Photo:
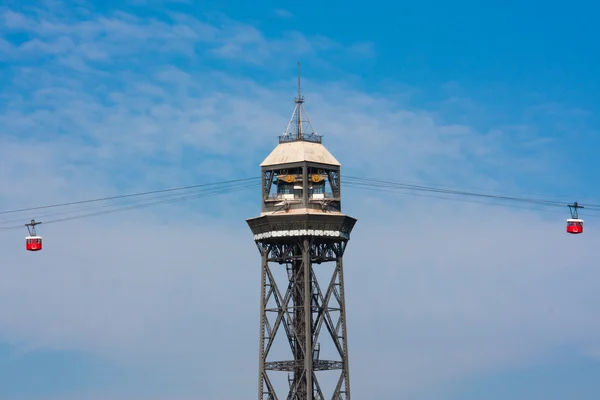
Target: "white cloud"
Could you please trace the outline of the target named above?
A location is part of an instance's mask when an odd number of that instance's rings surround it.
[[[172,13],[164,20],[153,18],[146,19],[124,12],[116,12],[109,16],[100,16],[85,12],[66,11],[58,17],[49,10],[39,10],[34,18],[7,9],[1,10],[6,31],[11,32],[27,32],[34,37],[19,46],[16,56],[67,55],[80,58],[82,62],[105,62],[109,64],[116,64],[125,60],[136,64],[140,61],[131,56],[131,51],[164,59],[170,55],[177,54],[193,58],[198,50],[204,48],[207,54],[228,60],[243,61],[255,64],[262,64],[269,62],[271,66],[280,65],[289,58],[309,56],[314,59],[323,58],[325,53],[370,56],[369,52],[364,51],[366,43],[359,43],[346,46],[319,35],[309,37],[297,31],[283,32],[279,38],[266,38],[261,31],[250,25],[233,20],[221,14],[213,14],[208,23],[183,13]],[[0,50],[7,52],[3,45]]]
[[[163,187],[258,174],[258,163],[268,154],[289,118],[294,81],[273,79],[265,83],[213,68],[196,54],[198,42],[238,61],[264,62],[293,45],[299,55],[344,47],[326,38],[308,38],[297,33],[273,39],[250,26],[221,17],[210,23],[175,14],[175,24],[118,13],[109,18],[89,15],[85,23],[44,14],[37,20],[4,10],[5,28],[28,31],[36,38],[15,48],[0,44],[5,57],[23,62],[42,55],[61,55],[63,70],[15,63],[7,100],[0,112],[0,179],[10,190],[0,204],[5,209]],[[577,238],[564,235],[562,215],[541,218],[536,213],[363,192],[345,187],[345,209],[359,219],[347,253],[346,272],[353,393],[357,397],[398,398],[398,391],[417,393],[430,386],[480,371],[519,362],[566,343],[587,348],[596,347],[600,326],[594,316],[600,298],[593,286],[598,277],[590,249],[599,236],[592,230]],[[257,193],[246,192],[180,206],[146,210],[39,227],[46,240],[44,252],[30,255],[23,250],[23,231],[1,232],[0,258],[3,274],[0,291],[0,338],[29,347],[83,349],[124,363],[141,364],[158,374],[178,375],[177,384],[208,398],[242,399],[255,390],[258,313],[259,257],[243,219],[260,212]],[[519,154],[520,139],[506,135],[506,126],[480,132],[469,125],[447,122],[434,110],[414,109],[384,95],[361,92],[347,83],[312,80],[309,72],[303,82],[309,115],[317,131],[325,134],[325,145],[341,160],[345,174],[410,181],[422,179],[465,187],[503,188],[507,183],[485,168],[515,172],[527,159]],[[201,68],[176,67],[165,55],[166,48],[192,58]],[[541,157],[530,168],[549,168],[553,160]],[[230,218],[208,217],[214,211]],[[158,54],[151,64],[145,56]]]

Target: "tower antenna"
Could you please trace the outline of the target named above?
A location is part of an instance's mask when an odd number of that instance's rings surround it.
[[[313,141],[321,143],[321,139],[314,130],[304,107],[305,100],[301,92],[301,76],[300,61],[297,64],[298,69],[297,76],[297,95],[294,99],[295,106],[291,117],[282,136],[279,137],[280,143],[299,140],[302,141]],[[303,126],[303,125],[306,125],[306,131]]]
[[[298,99],[302,98],[301,97],[301,81],[300,66],[300,62],[298,62]]]
[[[304,100],[301,95],[301,83],[300,66],[300,62],[298,62],[298,95],[295,101],[297,105],[296,104],[297,111],[296,109],[297,115],[297,139],[301,140],[303,139],[302,124],[302,104]]]

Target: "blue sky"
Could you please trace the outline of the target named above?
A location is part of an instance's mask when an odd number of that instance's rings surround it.
[[[600,56],[596,49],[598,5],[549,2],[480,4],[476,2],[374,3],[263,2],[259,5],[232,1],[138,1],[122,2],[24,2],[0,6],[0,145],[0,210],[257,175],[258,165],[274,146],[292,112],[297,61],[301,61],[307,110],[314,126],[349,175],[490,191],[600,204],[600,191],[597,187]],[[563,227],[568,211],[521,210],[345,188],[344,210],[359,219],[346,257],[353,396],[386,399],[566,398],[591,399],[598,391],[600,336],[595,249],[598,215],[586,210],[586,235],[567,238]],[[22,231],[0,232],[0,305],[0,376],[9,377],[0,387],[0,397],[10,399],[166,398],[245,399],[255,391],[259,272],[259,258],[243,221],[260,210],[256,193],[246,192],[40,227],[47,244],[43,252],[33,255],[22,250]],[[36,215],[0,216],[0,227],[15,218],[47,218],[41,211]]]

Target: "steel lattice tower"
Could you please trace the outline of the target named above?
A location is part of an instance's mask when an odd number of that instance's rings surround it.
[[[262,211],[260,216],[247,220],[261,255],[260,346],[258,400],[301,400],[350,399],[350,384],[343,267],[343,254],[356,220],[341,213],[340,164],[322,144],[322,137],[314,132],[303,106],[304,100],[300,92],[300,74],[298,74],[298,96],[295,100],[295,108],[285,133],[279,137],[279,144],[261,164],[262,176]],[[282,360],[271,360],[270,355],[276,335],[284,335],[289,346],[288,357]],[[324,393],[320,384],[318,371],[339,370],[332,393]],[[287,371],[289,386],[287,394],[277,393],[271,378],[273,371]],[[333,274],[324,282],[318,282],[316,270],[323,263],[334,263]],[[334,349],[335,359],[320,359],[320,345],[324,339]],[[275,268],[281,268],[286,267],[287,279],[276,279]]]

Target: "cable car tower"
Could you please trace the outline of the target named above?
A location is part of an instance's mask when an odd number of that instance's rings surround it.
[[[261,164],[262,180],[262,211],[260,216],[247,220],[261,255],[261,280],[258,400],[323,400],[327,399],[350,400],[350,384],[343,266],[343,255],[352,230],[357,220],[341,212],[340,164],[322,144],[322,137],[314,132],[303,107],[304,99],[300,92],[300,66],[298,63],[298,92],[292,117],[277,146]],[[272,378],[278,372],[288,372],[285,393],[277,392]],[[337,371],[331,393],[323,390],[325,380],[319,371]],[[332,274],[319,282],[317,275],[326,272],[331,265]],[[283,338],[281,353],[274,345],[276,337]],[[277,269],[285,268],[285,278],[276,279]],[[330,348],[333,356],[323,359],[320,354]]]

